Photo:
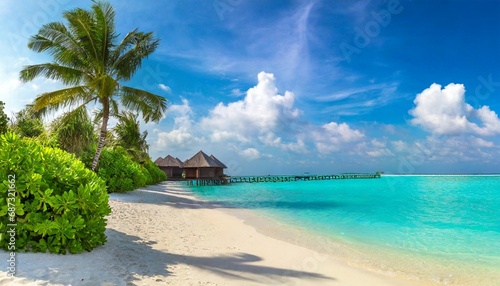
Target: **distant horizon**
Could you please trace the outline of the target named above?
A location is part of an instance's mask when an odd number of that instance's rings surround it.
[[[499,1],[412,1],[408,0],[338,1],[313,0],[251,1],[162,1],[144,0],[139,8],[128,0],[109,0],[116,11],[116,26],[120,40],[132,29],[152,33],[160,39],[159,47],[144,63],[127,85],[163,96],[169,100],[167,114],[158,124],[141,122],[141,131],[148,131],[149,153],[152,159],[169,154],[188,159],[202,147],[225,163],[232,174],[271,173],[331,172],[384,170],[388,173],[500,173],[500,48]],[[19,72],[24,65],[51,62],[51,55],[36,53],[27,48],[28,39],[37,33],[42,25],[52,21],[63,21],[61,13],[79,7],[89,9],[93,1],[26,1],[3,0],[0,4],[1,32],[5,40],[0,43],[0,100],[6,103],[5,110],[9,117],[34,100],[38,94],[64,87],[62,83],[41,78],[28,83],[20,83]],[[46,120],[54,119],[60,112],[49,116]],[[117,122],[112,119],[109,128]]]
[[[400,173],[402,174],[390,173],[380,173],[381,176],[440,176],[500,176],[500,173],[420,173],[408,174]],[[237,175],[233,176],[229,174],[224,174],[233,177],[256,177],[277,176],[275,177],[282,176],[322,176],[331,175],[354,174],[376,174],[376,172],[367,173],[365,172],[344,172],[342,173],[313,173],[291,174],[269,174],[263,175],[265,174],[257,175]]]

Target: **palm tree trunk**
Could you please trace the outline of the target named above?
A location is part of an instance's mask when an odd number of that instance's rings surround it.
[[[92,171],[95,171],[97,167],[100,156],[103,148],[105,144],[107,131],[107,127],[109,116],[109,102],[106,98],[106,100],[103,100],[103,115],[101,129],[99,140],[96,152],[94,157],[93,162],[91,167]]]

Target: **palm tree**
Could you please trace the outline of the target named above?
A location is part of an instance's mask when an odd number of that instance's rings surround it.
[[[116,137],[115,138],[116,144],[125,148],[134,159],[138,161],[144,161],[149,158],[149,155],[147,154],[149,147],[146,140],[148,134],[147,130],[141,133],[140,130],[139,123],[137,119],[137,115],[130,112],[124,112],[118,116],[119,121],[113,130]]]
[[[155,39],[152,33],[146,33],[140,32],[136,29],[128,33],[121,42],[117,41],[118,35],[115,29],[115,13],[113,8],[108,2],[95,1],[90,11],[79,8],[64,12],[63,16],[67,21],[67,26],[60,22],[54,22],[43,25],[37,34],[30,38],[28,47],[36,52],[47,52],[53,56],[53,62],[41,64],[25,66],[20,73],[20,78],[24,83],[39,77],[44,77],[60,81],[68,87],[63,89],[44,93],[37,96],[33,104],[34,110],[41,114],[57,110],[63,107],[70,107],[74,110],[93,102],[98,104],[101,108],[102,120],[97,149],[91,166],[92,170],[96,169],[101,152],[105,142],[109,117],[117,115],[119,107],[140,112],[145,122],[153,121],[158,123],[166,110],[166,99],[146,91],[122,85],[123,81],[130,80],[134,73],[141,67],[142,61],[155,51],[159,43],[159,39]]]

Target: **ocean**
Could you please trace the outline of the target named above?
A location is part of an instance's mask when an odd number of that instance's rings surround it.
[[[384,175],[379,179],[360,179],[317,181],[305,181],[281,183],[241,183],[223,186],[190,187],[192,191],[200,198],[221,204],[227,207],[250,210],[275,222],[307,234],[304,238],[324,252],[329,252],[361,267],[391,275],[400,275],[411,279],[456,285],[500,285],[500,176],[450,176],[396,176]]]

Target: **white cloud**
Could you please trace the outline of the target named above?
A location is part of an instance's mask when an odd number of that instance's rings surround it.
[[[255,148],[248,148],[246,149],[241,151],[240,154],[242,156],[250,160],[254,160],[259,158],[261,157],[261,153]]]
[[[340,150],[346,143],[350,143],[362,140],[366,136],[360,131],[355,129],[351,129],[350,126],[345,123],[339,124],[335,122],[331,122],[323,125],[320,129],[313,132],[313,138],[315,142],[317,150],[321,153],[326,154],[335,152]]]
[[[326,107],[321,111],[324,113],[334,113],[340,115],[349,116],[362,114],[387,105],[391,103],[396,99],[404,97],[405,95],[397,92],[398,87],[398,83],[385,84],[374,84],[367,86],[355,88],[351,88],[328,95],[319,97],[315,99],[319,102],[331,103],[325,105]]]
[[[493,142],[490,142],[483,139],[472,136],[455,136],[451,137],[447,136],[430,136],[424,141],[420,141],[416,142],[413,152],[420,153],[423,157],[427,157],[431,161],[455,163],[458,162],[462,162],[484,160],[485,162],[491,160],[497,160],[499,151],[495,150]]]
[[[306,145],[303,140],[304,139],[298,139],[294,142],[283,143],[281,137],[276,136],[276,134],[275,134],[271,132],[265,134],[258,137],[261,142],[268,146],[272,147],[279,148],[285,151],[291,151],[297,153],[307,153],[307,150]]]
[[[276,130],[280,129],[280,125],[284,125],[289,124],[291,120],[297,118],[300,112],[293,106],[295,98],[293,93],[286,91],[284,95],[280,95],[275,85],[275,79],[273,74],[261,72],[258,75],[258,84],[254,87],[248,90],[244,99],[227,104],[219,103],[215,108],[210,111],[209,115],[201,120],[200,124],[204,129],[209,130],[214,134],[211,138],[219,141],[231,138],[243,142],[250,140],[251,137],[272,133]]]
[[[56,81],[43,78],[37,78],[30,82],[26,83],[22,83],[19,78],[19,72],[25,64],[33,64],[31,60],[27,58],[10,59],[6,58],[0,68],[0,101],[5,102],[5,111],[9,117],[14,113],[24,108],[27,104],[32,103],[36,96],[44,92],[56,90],[63,88],[64,86],[60,83]],[[61,114],[62,112],[53,114]]]
[[[481,138],[474,138],[471,140],[476,146],[480,147],[484,147],[489,148],[494,147],[494,143],[490,141],[487,141]]]
[[[236,141],[245,143],[250,142],[250,140],[239,134],[234,132],[222,131],[217,131],[212,133],[210,137],[211,141],[216,143],[228,141],[232,140],[236,140]]]
[[[182,105],[171,105],[167,111],[167,116],[174,116],[174,125],[172,130],[168,132],[157,132],[157,139],[154,148],[159,149],[171,148],[184,149],[189,148],[194,145],[204,143],[206,139],[197,137],[192,134],[193,120],[191,119],[192,115],[192,111],[188,99],[182,99]]]
[[[371,142],[372,146],[378,148],[384,148],[386,147],[386,143],[380,140],[376,139],[372,139]]]
[[[338,91],[332,94],[325,96],[321,96],[314,99],[321,102],[327,102],[338,101],[351,97],[355,97],[356,95],[363,94],[368,93],[366,92],[379,91],[387,88],[389,87],[385,84],[373,84],[373,85],[361,87],[353,88],[345,89],[347,90]]]
[[[10,117],[10,113],[18,111],[23,108],[26,104],[31,102],[30,98],[26,96],[22,96],[18,93],[22,87],[22,83],[19,79],[19,70],[16,68],[11,68],[11,64],[7,63],[0,66],[0,101],[4,102],[6,106],[5,111]],[[18,63],[22,62],[20,59]]]
[[[393,152],[387,147],[386,140],[373,139],[370,141],[370,145],[367,148],[365,152],[370,157],[379,157],[394,156]]]
[[[475,109],[470,105],[465,102],[465,89],[464,85],[451,83],[441,90],[441,85],[435,83],[416,96],[414,102],[416,107],[408,112],[414,117],[411,121],[412,124],[419,126],[433,134],[452,135],[467,133],[474,133],[480,135],[492,135],[500,133],[500,120],[495,112],[490,110],[488,106],[484,106],[479,109]]]
[[[244,95],[246,94],[239,89],[232,89],[231,91],[231,95],[235,97],[239,97]]]
[[[396,140],[398,141],[392,141],[391,144],[395,151],[398,152],[406,152],[409,148],[408,144],[405,142],[401,140]]]
[[[158,133],[158,140],[157,144],[159,148],[177,147],[182,148],[182,144],[183,145],[191,144],[194,140],[195,142],[195,137],[190,133],[187,131],[183,129],[175,129],[169,132],[162,132]]]
[[[171,93],[172,91],[170,87],[164,84],[159,84],[158,87],[162,90],[168,93]]]

